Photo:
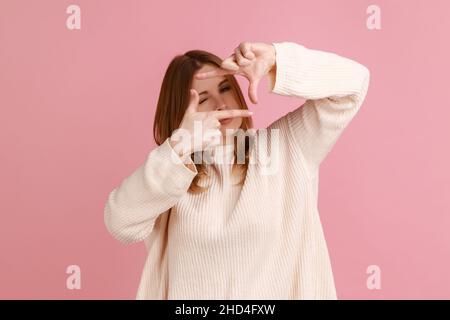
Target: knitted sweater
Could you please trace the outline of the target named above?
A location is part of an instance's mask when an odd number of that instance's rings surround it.
[[[330,259],[318,211],[318,180],[319,166],[363,103],[369,86],[370,73],[367,67],[355,61],[330,52],[314,50],[293,42],[273,43],[276,50],[276,75],[269,75],[269,92],[306,99],[305,103],[273,122],[266,128],[256,130],[256,137],[264,131],[267,139],[265,144],[257,140],[250,150],[252,158],[264,151],[275,164],[271,168],[257,161],[249,165],[243,186],[232,185],[229,164],[211,164],[219,170],[211,171],[210,186],[207,192],[193,195],[187,191],[197,173],[181,162],[172,161],[177,155],[167,140],[149,152],[143,164],[111,191],[105,204],[104,217],[106,227],[113,237],[124,243],[144,242],[148,253],[139,284],[136,299],[337,299]]]

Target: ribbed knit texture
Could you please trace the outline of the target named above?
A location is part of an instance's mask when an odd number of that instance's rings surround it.
[[[305,103],[269,125],[267,144],[255,143],[250,153],[253,157],[263,151],[270,156],[278,155],[279,166],[274,174],[262,174],[262,164],[257,162],[249,166],[243,187],[231,185],[230,164],[212,164],[219,169],[209,180],[212,184],[206,193],[193,195],[187,191],[196,174],[181,162],[171,161],[178,157],[167,140],[150,152],[144,163],[109,194],[104,211],[105,224],[112,236],[124,243],[144,241],[148,252],[136,298],[141,299],[337,299],[328,251],[317,208],[319,166],[364,101],[369,84],[370,73],[366,67],[355,61],[333,53],[310,49],[293,42],[273,43],[276,50],[276,75],[269,76],[269,92],[307,99]],[[279,139],[274,141],[275,134],[270,129],[278,129]]]

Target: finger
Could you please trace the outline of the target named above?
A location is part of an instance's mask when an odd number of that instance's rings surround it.
[[[244,57],[239,46],[235,50],[235,55],[237,64],[241,66],[246,66],[250,64],[251,62],[251,61]]]
[[[240,68],[236,60],[236,53],[233,53],[231,56],[222,61],[221,66],[222,68],[236,71]]]
[[[213,117],[209,117],[205,119],[207,127],[212,128],[220,128],[221,124],[217,118]]]
[[[213,116],[220,120],[221,119],[229,118],[242,117],[248,117],[252,115],[254,113],[246,109],[234,109],[232,110],[227,110],[215,111],[213,112]]]
[[[204,137],[205,140],[209,142],[208,143],[207,147],[208,147],[220,144],[222,135],[222,132],[219,130],[221,129],[210,129],[205,132]]]
[[[191,112],[195,112],[198,111],[199,100],[199,96],[198,92],[194,89],[190,89],[190,101],[187,109]]]
[[[222,68],[217,68],[217,69],[210,71],[196,74],[195,77],[200,80],[220,76],[231,74],[234,74],[235,72],[231,70],[227,70]]]
[[[248,89],[248,93],[251,101],[253,102],[251,103],[257,104],[257,90],[260,79],[257,78],[252,81],[251,81]]]
[[[221,136],[222,134],[222,133],[219,128],[210,128],[212,129],[207,129],[204,134],[204,138],[207,139],[207,140],[216,138]]]
[[[255,58],[255,53],[254,55],[251,43],[246,42],[242,42],[239,46],[240,50],[244,57],[251,60],[251,59]]]

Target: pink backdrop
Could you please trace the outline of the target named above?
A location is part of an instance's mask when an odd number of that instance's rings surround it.
[[[1,147],[0,298],[79,299],[107,298],[134,299],[146,254],[143,243],[127,246],[120,244],[107,233],[103,221],[103,208],[108,193],[140,164],[154,145],[152,134],[153,117],[164,71],[173,56],[193,48],[207,49],[224,58],[242,41],[263,42],[293,41],[311,48],[335,52],[364,63],[371,70],[371,83],[365,103],[323,164],[321,172],[319,206],[340,299],[450,298],[450,159],[449,142],[450,134],[449,61],[450,1],[386,1],[326,1],[172,1],[50,0],[34,1],[0,0],[0,65]],[[301,104],[301,100],[267,93],[266,83],[261,83],[257,107],[249,103],[257,127],[264,126]],[[66,268],[73,264],[81,267],[81,290],[66,289]],[[81,7],[81,30],[69,30],[66,26],[67,8],[71,3]],[[381,30],[368,30],[366,8],[373,4],[381,8]],[[368,290],[366,268],[375,264],[381,268],[381,290]],[[243,93],[247,94],[247,80],[240,78]]]

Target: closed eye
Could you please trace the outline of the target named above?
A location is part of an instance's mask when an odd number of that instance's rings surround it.
[[[221,94],[223,92],[229,91],[231,88],[230,86],[226,86],[224,87],[220,90]],[[199,104],[201,104],[207,100],[207,98],[205,98],[205,99],[199,102]]]

